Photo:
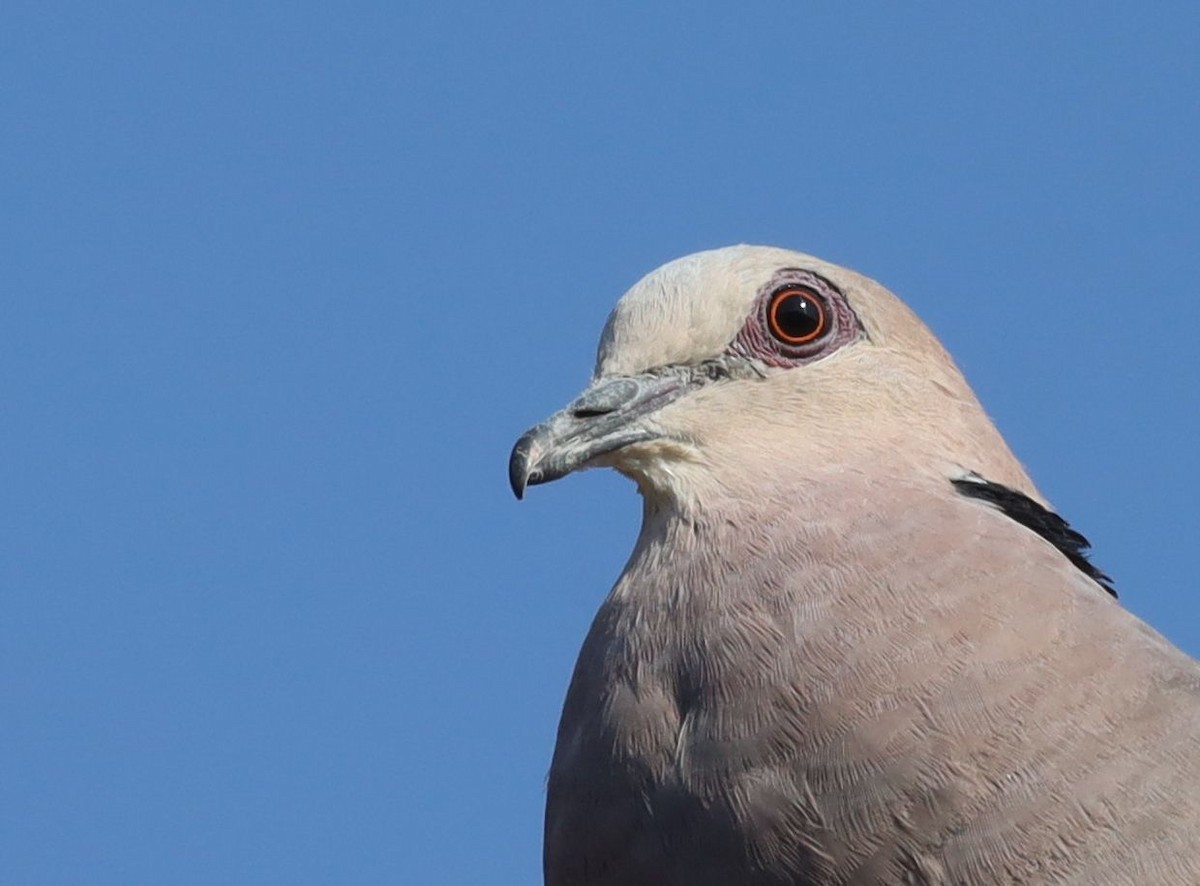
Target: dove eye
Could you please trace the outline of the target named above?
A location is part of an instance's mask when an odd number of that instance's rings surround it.
[[[771,367],[793,368],[821,359],[861,337],[866,337],[861,324],[838,287],[828,279],[804,268],[781,268],[757,291],[753,308],[734,340],[728,345],[727,354],[748,358]]]
[[[828,312],[824,300],[809,288],[789,284],[773,293],[767,307],[767,323],[770,333],[782,343],[793,346],[808,344],[821,337],[829,328]]]

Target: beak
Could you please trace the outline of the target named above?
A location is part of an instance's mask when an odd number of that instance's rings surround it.
[[[513,447],[509,463],[509,481],[515,496],[521,499],[527,486],[550,482],[587,465],[599,457],[631,444],[656,438],[660,435],[639,420],[691,390],[695,386],[684,375],[668,375],[616,376],[597,379],[570,405],[524,433]]]

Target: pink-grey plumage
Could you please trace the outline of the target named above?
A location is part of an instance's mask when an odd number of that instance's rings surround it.
[[[1049,509],[936,339],[898,299],[870,279],[805,255],[763,247],[734,247],[685,257],[648,275],[621,299],[605,327],[592,384],[576,402],[521,437],[509,466],[515,491],[591,465],[611,466],[635,479],[644,498],[643,524],[634,552],[584,641],[566,699],[549,779],[544,862],[548,886],[782,886],[788,884],[1005,883],[1200,884],[1200,667],[1113,600],[1104,575],[1086,560],[1086,543]]]

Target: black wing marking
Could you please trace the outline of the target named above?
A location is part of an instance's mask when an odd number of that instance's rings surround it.
[[[1091,546],[1086,537],[1074,529],[1061,517],[1022,493],[972,473],[966,477],[950,480],[961,494],[991,503],[1007,516],[1030,529],[1059,549],[1073,564],[1115,598],[1117,594],[1110,577],[1090,562],[1088,553]]]

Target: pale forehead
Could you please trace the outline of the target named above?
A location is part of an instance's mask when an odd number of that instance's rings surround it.
[[[620,300],[607,320],[597,352],[596,375],[633,374],[658,366],[693,362],[719,355],[733,339],[753,307],[757,292],[782,268],[806,268],[833,279],[846,273],[843,269],[807,255],[773,247],[734,246],[690,255],[663,265],[640,280]]]

